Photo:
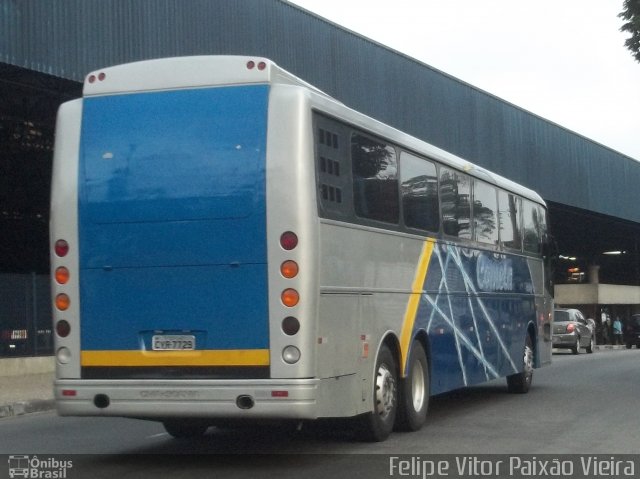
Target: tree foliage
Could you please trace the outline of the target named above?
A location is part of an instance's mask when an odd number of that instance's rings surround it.
[[[626,21],[621,28],[621,31],[630,33],[631,37],[625,40],[625,46],[630,50],[636,61],[640,62],[640,0],[624,0],[623,6],[623,10],[619,15],[619,17]]]

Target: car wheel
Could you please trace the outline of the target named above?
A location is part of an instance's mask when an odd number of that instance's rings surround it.
[[[586,351],[589,354],[593,353],[595,348],[595,340],[593,336],[593,334],[590,339],[589,345],[587,346]]]
[[[527,333],[525,341],[525,345],[523,355],[522,372],[511,375],[507,377],[507,383],[508,391],[512,393],[518,393],[523,394],[529,391],[533,379],[534,359],[534,355],[531,336]]]
[[[626,349],[631,349],[632,347],[632,343],[626,343]]]
[[[575,344],[571,349],[572,353],[575,355],[579,354],[580,352],[580,338],[578,337]]]
[[[359,430],[360,436],[363,440],[375,442],[383,441],[389,436],[393,429],[395,422],[398,404],[398,392],[397,369],[396,362],[391,352],[387,346],[383,345],[379,353],[375,368],[374,382],[372,390],[373,398],[373,410],[360,418]]]
[[[420,429],[426,421],[429,399],[429,367],[425,351],[421,343],[415,340],[412,346],[408,361],[408,373],[406,378],[400,381],[399,400],[399,408],[396,429],[403,431],[416,431]]]

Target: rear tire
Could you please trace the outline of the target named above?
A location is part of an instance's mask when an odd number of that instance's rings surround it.
[[[408,370],[407,377],[400,381],[398,419],[397,429],[403,431],[416,431],[420,429],[426,421],[429,401],[430,385],[429,366],[425,351],[421,343],[415,340],[412,345],[408,361]]]
[[[372,442],[381,442],[388,438],[394,427],[398,406],[398,394],[397,365],[391,352],[387,346],[383,345],[380,349],[376,363],[374,381],[372,390],[373,398],[373,410],[365,415],[359,418],[359,435],[364,440]]]
[[[578,337],[575,344],[571,349],[571,350],[574,355],[578,355],[580,352],[580,338]]]
[[[533,345],[531,337],[528,333],[526,336],[523,354],[522,372],[511,375],[507,377],[507,381],[508,391],[511,393],[523,394],[528,392],[532,383],[533,375],[534,358]]]
[[[586,349],[586,352],[589,354],[593,353],[595,348],[595,340],[593,336],[592,334],[589,345]]]
[[[209,425],[199,420],[190,419],[184,418],[186,419],[174,419],[163,421],[164,427],[167,433],[177,439],[182,439],[202,437],[206,432],[209,426]]]

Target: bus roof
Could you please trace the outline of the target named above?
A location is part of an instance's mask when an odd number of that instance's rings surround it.
[[[97,70],[88,74],[85,79],[83,90],[84,97],[140,92],[178,89],[201,88],[212,86],[243,84],[282,84],[304,87],[313,93],[314,101],[321,110],[379,134],[403,146],[475,177],[489,182],[541,204],[545,204],[544,200],[534,191],[519,184],[376,120],[346,106],[317,88],[278,66],[271,60],[260,57],[220,55],[222,56],[190,56],[154,59],[113,66]]]
[[[186,56],[148,60],[118,65],[100,69],[90,73],[85,78],[83,92],[83,96],[92,96],[160,90],[181,89],[226,85],[260,83],[279,83],[306,87],[322,95],[329,97],[319,89],[281,68],[270,60],[260,57],[238,56]]]

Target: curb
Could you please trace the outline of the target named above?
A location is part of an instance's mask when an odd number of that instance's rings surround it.
[[[4,418],[29,414],[48,411],[55,409],[55,400],[51,399],[46,400],[36,400],[20,402],[7,405],[0,406],[0,418]]]

